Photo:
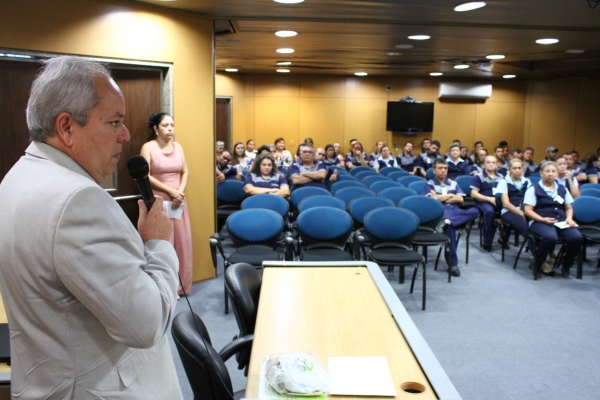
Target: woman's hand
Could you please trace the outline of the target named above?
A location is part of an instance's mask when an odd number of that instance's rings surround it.
[[[556,221],[556,219],[555,218],[545,217],[539,222],[541,222],[545,223],[549,225],[553,225]]]
[[[180,203],[183,202],[185,196],[184,192],[181,191],[176,189],[172,189],[169,194],[173,201],[178,200]]]
[[[174,198],[171,205],[171,209],[174,210],[178,209],[182,203],[182,201],[175,199]]]
[[[571,218],[567,218],[565,221],[569,228],[572,228],[576,226],[576,224]]]

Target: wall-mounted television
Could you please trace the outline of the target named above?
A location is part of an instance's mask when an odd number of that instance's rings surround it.
[[[413,103],[394,101],[388,101],[387,106],[387,110],[386,129],[389,131],[405,133],[433,132],[434,103],[430,102]]]

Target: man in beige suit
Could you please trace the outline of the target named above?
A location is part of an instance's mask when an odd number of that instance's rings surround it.
[[[122,145],[131,138],[123,122],[125,108],[122,93],[103,66],[75,57],[58,57],[47,62],[43,71],[33,83],[27,110],[27,120],[32,143],[0,184],[0,255],[0,282],[10,328],[12,365],[11,389],[14,399],[181,399],[181,394],[167,338],[176,303],[178,260],[169,240],[171,225],[159,197],[149,212],[141,202],[137,232],[118,205],[99,185],[107,175],[111,174],[120,158]]]

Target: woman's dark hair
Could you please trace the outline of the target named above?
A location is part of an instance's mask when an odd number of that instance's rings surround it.
[[[361,143],[357,141],[355,142],[354,142],[352,146],[352,150],[354,150],[354,147],[357,145],[359,145],[361,149],[362,152],[364,149]]]
[[[254,142],[254,140],[253,139],[248,139],[246,142],[246,147],[250,142]]]
[[[285,139],[282,137],[278,137],[280,138],[276,138],[274,142],[275,146],[278,142],[283,141],[285,142]]]
[[[261,145],[257,150],[257,155],[259,155],[262,153],[260,152],[266,151],[268,155],[269,153],[270,155],[270,147],[267,145]]]
[[[329,159],[327,157],[327,152],[330,148],[334,150],[333,158],[331,159],[335,159],[337,156],[337,152],[336,154],[335,149],[333,145],[331,144],[327,144],[325,147],[325,159]]]
[[[308,137],[304,139],[304,143],[309,143],[314,144],[313,139],[309,137]]]
[[[277,172],[276,163],[274,157],[268,153],[266,154],[257,155],[255,160],[252,166],[250,173],[258,174],[260,175],[261,174],[260,169],[260,164],[261,164],[263,160],[268,159],[271,161],[272,165],[271,174]],[[268,147],[266,146],[261,146],[261,148],[264,147]]]
[[[243,145],[243,142],[239,141],[241,142],[237,142],[233,145],[231,153],[232,157],[232,161],[231,163],[232,165],[236,165],[241,164],[244,158],[244,155],[241,156],[241,158],[238,156],[235,150],[238,145]]]
[[[148,126],[154,133],[154,127],[159,125],[165,116],[170,116],[170,114],[166,113],[153,113],[150,117],[148,122]]]

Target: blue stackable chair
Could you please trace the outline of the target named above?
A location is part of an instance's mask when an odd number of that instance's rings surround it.
[[[345,181],[358,181],[355,177],[350,174],[346,172],[347,173],[339,173],[336,182]]]
[[[384,197],[390,199],[393,203],[397,205],[403,198],[410,196],[415,196],[419,195],[413,190],[408,188],[401,187],[395,188],[391,188],[385,189],[379,192],[377,196]]]
[[[331,186],[330,191],[333,195],[339,190],[349,187],[360,187],[367,188],[367,186],[361,182],[360,182],[356,180],[347,180],[343,181],[338,181],[334,182]]]
[[[285,219],[289,211],[289,205],[288,201],[283,198],[279,196],[266,194],[260,194],[247,197],[241,204],[241,210],[248,209],[259,208],[272,210],[279,214]]]
[[[471,196],[471,185],[473,180],[473,176],[460,176],[456,178],[456,182],[460,187],[466,195],[462,204],[460,208],[471,208],[476,206],[475,200]]]
[[[371,167],[363,166],[356,166],[349,171],[350,174],[354,176],[359,173],[365,171],[371,171],[376,172]]]
[[[408,210],[395,207],[382,207],[370,211],[364,218],[365,235],[371,243],[371,248],[367,254],[367,257],[381,266],[387,266],[392,269],[396,266],[400,267],[402,278],[404,266],[416,265],[412,277],[410,293],[413,292],[415,279],[419,264],[423,263],[423,276],[422,309],[425,310],[426,302],[426,273],[424,265],[424,258],[417,252],[412,250],[412,241],[419,229],[419,221],[416,215]],[[356,237],[360,241],[364,238]]]
[[[413,175],[408,175],[397,179],[397,181],[407,187],[410,183],[418,181],[426,181],[425,178],[419,176]]]
[[[581,196],[586,196],[600,198],[600,187],[594,187],[587,184],[580,187],[580,192]]]
[[[355,174],[352,174],[354,177],[360,181],[366,177],[369,176],[379,176],[379,175],[376,171],[371,168],[367,167],[360,167],[363,168],[368,168],[365,170],[363,170]],[[354,170],[353,168],[352,172]]]
[[[528,178],[531,182],[533,184],[538,184],[541,179],[541,178],[538,174],[538,176],[531,175],[533,176],[528,177]]]
[[[420,180],[422,181],[416,181],[411,183],[407,186],[408,188],[413,190],[418,194],[422,194],[424,188],[427,182],[424,180]]]
[[[363,196],[375,196],[375,193],[370,190],[366,188],[351,187],[349,188],[341,189],[335,193],[335,197],[336,197],[344,201],[347,205],[355,198]]]
[[[298,205],[300,201],[307,197],[319,195],[332,196],[331,192],[325,189],[316,187],[305,187],[294,190],[291,195],[290,198],[291,203],[294,209],[297,210]]]
[[[218,233],[228,217],[233,213],[240,210],[242,201],[246,198],[246,194],[243,189],[245,183],[235,180],[226,180],[217,184],[217,231]]]
[[[330,207],[337,208],[344,211],[346,210],[346,204],[342,200],[335,197],[329,196],[322,196],[311,196],[303,199],[299,204],[298,209],[299,213],[311,208],[318,207]]]
[[[396,167],[387,167],[380,169],[379,173],[382,175],[387,176],[392,173],[401,171],[405,171],[400,168]]]
[[[348,213],[337,208],[327,207],[314,207],[306,210],[299,214],[297,221],[297,226],[300,239],[298,245],[298,252],[300,260],[305,261],[355,261],[352,252],[352,248],[348,249],[348,240],[352,234],[352,219]]]
[[[393,182],[394,181],[385,176],[379,175],[373,175],[371,176],[367,176],[362,178],[361,181],[363,183],[368,187],[369,186],[374,182],[387,181]]]
[[[363,230],[363,224],[365,215],[369,212],[377,208],[386,207],[394,207],[395,205],[392,201],[383,197],[364,196],[353,199],[348,206],[348,210],[354,222],[354,232],[360,234]],[[363,242],[360,247],[362,247],[364,256],[366,257],[365,246],[370,246],[370,242]],[[357,251],[355,258],[359,259],[359,254]]]
[[[403,185],[397,182],[390,180],[386,180],[384,181],[380,181],[374,182],[369,185],[369,189],[373,191],[374,193],[378,193],[385,189],[396,187],[404,187]]]
[[[426,179],[429,180],[436,178],[433,172],[433,168],[429,168],[426,172]]]
[[[600,198],[588,196],[580,196],[582,197],[575,198],[572,204],[574,221],[579,225],[578,229],[584,238],[584,244],[582,248],[582,254],[578,257],[577,274],[577,279],[582,279],[582,262],[585,256],[588,245],[600,244]],[[600,268],[600,257],[597,262],[597,268]]]
[[[408,172],[403,170],[398,170],[400,171],[395,171],[386,175],[390,178],[396,181],[400,178],[406,176],[410,176],[412,175]]]

